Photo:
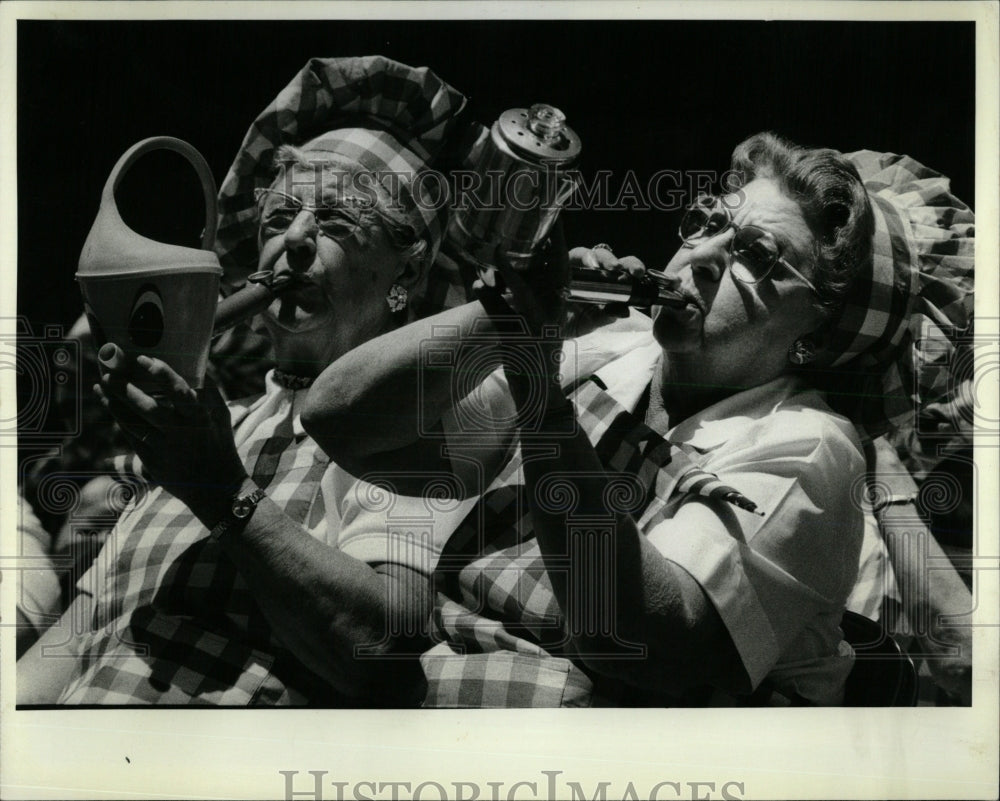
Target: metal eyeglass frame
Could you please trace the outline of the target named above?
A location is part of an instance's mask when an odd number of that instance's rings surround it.
[[[254,199],[259,205],[266,196],[278,196],[291,203],[293,208],[299,212],[306,211],[313,213],[314,217],[317,211],[337,212],[342,219],[351,223],[344,226],[345,232],[337,236],[330,234],[317,219],[317,229],[324,235],[339,241],[349,239],[370,222],[369,214],[376,216],[374,210],[374,204],[369,201],[352,203],[347,205],[339,205],[327,203],[316,205],[307,204],[290,194],[274,188],[258,188],[254,190]],[[265,224],[262,218],[261,225]]]
[[[747,280],[732,270],[732,261],[728,267],[734,278],[745,284],[757,284],[769,277],[775,265],[779,263],[795,277],[801,281],[814,293],[819,296],[819,291],[811,281],[781,255],[781,247],[774,235],[762,228],[753,225],[741,226],[735,223],[730,210],[720,198],[709,198],[704,200],[713,200],[714,204],[709,206],[700,200],[689,206],[685,211],[678,233],[683,243],[688,245],[701,239],[716,237],[732,227],[734,235],[727,248],[732,256],[745,258],[745,248],[734,251],[734,246],[740,231],[759,231],[761,236],[769,238],[775,245],[775,256],[762,275],[753,280]],[[697,233],[685,237],[683,233],[688,216],[697,209],[704,211],[706,216],[706,224],[709,217],[709,212],[715,213],[719,209],[725,216],[727,223],[716,231],[706,235],[707,224],[701,225]]]

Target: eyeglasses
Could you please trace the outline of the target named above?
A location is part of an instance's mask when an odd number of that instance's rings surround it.
[[[306,204],[294,196],[273,188],[257,188],[254,193],[255,199],[260,205],[267,196],[277,196],[286,201],[281,205],[261,210],[260,228],[263,235],[269,237],[286,233],[297,216],[304,210],[312,213],[320,232],[327,237],[338,241],[343,241],[353,236],[371,222],[373,213],[370,202],[363,199],[349,198],[344,201],[353,201],[348,205],[329,204],[315,205]]]
[[[680,225],[679,234],[685,245],[691,245],[700,240],[718,235],[730,228],[734,229],[734,235],[729,244],[729,251],[732,256],[729,266],[732,276],[743,283],[756,284],[767,278],[776,264],[780,264],[819,296],[816,286],[781,255],[782,248],[772,233],[753,225],[739,226],[733,220],[731,211],[721,198],[708,196],[698,199],[685,213]]]

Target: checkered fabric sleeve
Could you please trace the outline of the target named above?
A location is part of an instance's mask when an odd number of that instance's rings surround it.
[[[565,643],[563,619],[532,529],[518,451],[453,536],[439,561],[437,579],[442,587],[434,617],[434,633],[440,642],[421,658],[428,684],[425,706],[578,706],[591,704],[594,687],[584,671],[559,654]],[[581,423],[607,472],[622,477],[621,498],[642,515],[641,521],[654,519],[677,492],[731,502],[734,490],[697,466],[691,457],[653,431],[621,406],[593,380],[587,380],[571,393]],[[593,532],[600,526],[590,519],[580,522]]]
[[[94,630],[84,648],[80,675],[63,691],[61,704],[198,704],[231,705],[326,702],[333,693],[296,661],[278,641],[245,582],[217,542],[208,540],[208,531],[181,501],[158,488],[136,497],[121,518],[92,570],[81,579],[81,588],[94,593]],[[260,404],[231,405],[234,418],[253,429],[249,437],[238,436],[240,455],[255,481],[288,516],[320,539],[325,538],[325,511],[319,486],[329,461],[315,443],[293,425],[293,393],[285,390],[265,416],[254,414]]]
[[[461,647],[453,642],[439,643],[420,657],[428,681],[428,693],[425,699],[425,706],[460,708],[578,707],[591,705],[593,683],[570,659],[552,655],[509,633],[501,623],[481,616],[458,604],[442,599],[435,611],[435,625],[457,637],[471,633],[481,647],[466,649],[459,659],[454,658]]]

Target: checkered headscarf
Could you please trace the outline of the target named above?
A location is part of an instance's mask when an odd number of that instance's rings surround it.
[[[238,287],[257,266],[257,209],[254,190],[268,187],[274,178],[273,157],[283,143],[300,147],[308,153],[334,153],[337,161],[353,161],[375,174],[401,176],[383,184],[405,208],[416,209],[422,225],[418,233],[427,246],[425,252],[432,260],[442,235],[448,208],[447,187],[437,180],[416,180],[438,155],[467,99],[426,68],[413,68],[381,56],[311,59],[252,124],[219,193],[219,228],[215,247],[225,272],[224,282]]]
[[[974,213],[950,193],[949,179],[908,157],[865,150],[845,155],[858,170],[871,199],[876,224],[871,274],[862,276],[851,289],[833,332],[830,350],[841,354],[833,364],[861,376],[850,392],[830,400],[854,421],[863,439],[911,427],[919,406],[942,398],[949,390],[948,363],[958,337],[970,332],[974,309]]]

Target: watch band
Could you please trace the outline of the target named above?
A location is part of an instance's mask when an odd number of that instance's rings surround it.
[[[232,529],[246,523],[254,512],[260,500],[266,496],[265,491],[258,487],[248,494],[234,496],[229,511],[211,530],[209,534],[209,540],[215,541]]]

